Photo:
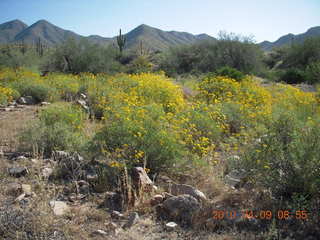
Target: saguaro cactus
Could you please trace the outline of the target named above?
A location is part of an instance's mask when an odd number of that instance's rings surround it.
[[[126,38],[123,34],[122,36],[121,30],[120,28],[119,35],[118,37],[117,35],[117,42],[120,52],[121,55],[126,42]]]
[[[36,46],[36,50],[39,56],[42,57],[44,52],[44,46],[41,41],[40,37],[39,36]]]

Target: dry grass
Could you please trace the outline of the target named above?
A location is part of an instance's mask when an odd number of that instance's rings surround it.
[[[0,112],[0,151],[9,151],[13,152],[17,150],[19,144],[18,139],[19,134],[22,130],[26,128],[30,121],[34,120],[36,116],[36,112],[39,107],[32,106],[28,106],[23,109],[15,109],[15,111],[7,112]]]

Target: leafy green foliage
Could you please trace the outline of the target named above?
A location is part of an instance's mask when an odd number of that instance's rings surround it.
[[[84,121],[84,113],[79,109],[68,104],[57,103],[50,106],[40,112],[39,120],[29,127],[24,133],[21,138],[22,147],[31,150],[35,150],[40,153],[42,153],[46,156],[50,156],[53,150],[57,150],[78,151],[84,143],[83,125]]]
[[[222,76],[228,77],[234,79],[238,81],[242,81],[240,80],[244,79],[245,75],[241,72],[236,69],[226,66],[226,67],[219,68],[216,72],[217,75]]]
[[[116,50],[112,46],[108,47],[102,47],[97,44],[92,44],[85,40],[77,41],[73,39],[70,39],[64,43],[60,46],[56,48],[41,68],[44,73],[45,71],[56,72],[71,73],[76,74],[82,72],[88,72],[95,73],[106,72],[110,73],[117,72],[121,71],[121,64],[115,60],[117,55]]]
[[[159,68],[164,70],[169,75],[188,73],[201,73],[214,72],[221,67],[228,66],[236,69],[245,73],[256,73],[262,70],[262,53],[258,46],[257,46],[249,39],[231,34],[226,34],[217,41],[205,41],[200,43],[172,48],[168,52],[163,54]]]
[[[300,83],[305,82],[306,77],[304,71],[297,68],[290,68],[286,70],[285,70],[280,79],[285,82],[291,84],[296,84]]]
[[[320,185],[319,177],[320,165],[318,154],[320,148],[318,142],[320,139],[320,132],[318,126],[318,120],[310,118],[305,126],[293,112],[291,115],[287,114],[282,115],[271,124],[267,133],[260,140],[256,145],[250,146],[244,154],[242,161],[243,166],[249,171],[252,178],[258,183],[270,189],[276,198],[292,198],[296,193],[301,196],[310,197],[319,191]]]

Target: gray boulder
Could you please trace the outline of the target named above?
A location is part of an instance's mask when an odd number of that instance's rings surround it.
[[[228,174],[225,176],[225,180],[226,184],[227,184],[233,188],[239,188],[243,186],[246,182],[247,181],[248,173],[243,169],[239,169],[241,170],[233,170]]]
[[[36,104],[36,100],[31,96],[27,96],[25,97],[20,97],[17,101],[18,104],[25,105],[32,105]]]
[[[192,196],[187,194],[182,194],[184,195],[175,196],[168,199],[164,201],[162,205],[158,205],[157,210],[159,216],[163,218],[167,218],[174,221],[180,222],[180,223],[189,225],[193,223],[193,218],[198,214],[201,208],[201,206],[198,200]]]
[[[17,178],[24,176],[28,173],[28,171],[26,167],[22,167],[18,166],[19,167],[13,167],[8,169],[9,176],[10,175],[14,177],[18,177]]]

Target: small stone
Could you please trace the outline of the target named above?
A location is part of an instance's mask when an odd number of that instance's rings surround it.
[[[28,196],[32,195],[32,190],[31,185],[25,184],[23,184],[21,185],[22,191],[26,196]]]
[[[4,155],[4,153],[1,149],[0,151],[0,157],[3,157]]]
[[[96,230],[91,234],[94,235],[98,235],[103,236],[107,235],[107,232],[104,231],[99,229],[100,230]]]
[[[52,173],[53,173],[53,169],[48,167],[44,167],[46,168],[42,169],[42,176],[45,178],[49,178]]]
[[[18,161],[21,161],[29,159],[28,158],[24,156],[19,156],[15,159]]]
[[[28,171],[26,167],[13,167],[8,169],[9,175],[11,175],[11,176],[19,178],[19,177],[24,176],[28,173]]]
[[[20,97],[17,101],[18,104],[25,105],[32,105],[36,103],[36,102],[32,96],[27,96],[25,97]]]
[[[26,196],[26,194],[24,193],[20,195],[15,199],[15,202],[19,202],[23,200]]]
[[[166,229],[166,230],[171,231],[177,228],[179,226],[174,222],[170,222],[165,225]]]
[[[153,197],[150,201],[151,206],[154,206],[159,204],[163,202],[164,201],[164,197],[162,195],[158,194],[154,196]]]
[[[11,195],[15,197],[20,196],[18,195],[22,194],[22,189],[21,184],[17,183],[9,183],[7,187],[7,191],[6,191],[8,195]]]
[[[51,104],[52,103],[46,102],[41,102],[41,104],[39,105],[43,106],[47,106]]]
[[[123,227],[124,229],[129,228],[130,228],[135,224],[138,222],[139,218],[139,216],[137,212],[132,212],[130,215],[128,220],[127,223],[125,223]]]
[[[118,220],[124,218],[124,215],[122,214],[118,211],[113,211],[111,212],[111,216],[113,219],[117,219]]]
[[[62,201],[58,201],[52,200],[51,202],[50,200],[50,205],[53,210],[54,214],[57,216],[61,216],[67,213],[70,209],[68,205],[64,202]]]
[[[37,164],[39,162],[38,159],[33,158],[32,160],[31,158],[31,162],[35,164]]]

